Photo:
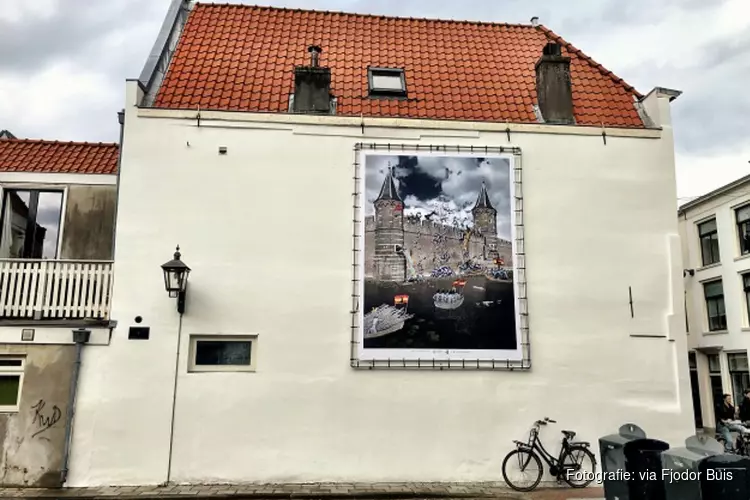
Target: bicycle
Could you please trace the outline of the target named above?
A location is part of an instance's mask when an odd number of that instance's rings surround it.
[[[733,443],[730,443],[729,449],[729,453],[743,456],[750,457],[750,434],[746,434],[735,431],[736,437]],[[727,449],[727,444],[723,434],[718,432],[715,435],[715,439]],[[747,428],[750,428],[750,422],[742,422],[742,425]]]
[[[546,450],[539,439],[539,433],[542,426],[557,422],[546,417],[542,420],[537,420],[531,429],[528,442],[513,440],[517,448],[506,455],[502,464],[502,471],[505,482],[514,490],[522,492],[528,492],[533,490],[540,484],[543,474],[542,458],[547,464],[550,475],[554,476],[558,482],[564,481],[573,488],[585,488],[594,480],[596,468],[596,458],[589,449],[591,443],[580,441],[573,441],[576,435],[574,431],[563,430],[562,446],[557,459]],[[536,465],[536,473],[532,472],[533,481],[530,486],[523,487],[509,479],[507,467],[513,462],[516,457],[522,473],[526,472],[530,465]],[[591,464],[590,472],[584,471],[581,466],[587,458]]]

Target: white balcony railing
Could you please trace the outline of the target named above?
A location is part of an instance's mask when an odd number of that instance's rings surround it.
[[[35,260],[27,259],[0,259],[0,319],[93,319],[104,320],[109,319],[113,266],[112,261]]]

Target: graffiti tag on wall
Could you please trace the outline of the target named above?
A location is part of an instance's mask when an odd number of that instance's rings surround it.
[[[51,412],[45,412],[46,403],[42,398],[30,408],[34,411],[34,417],[32,421],[32,425],[36,425],[36,432],[31,437],[36,437],[57,424],[61,418],[62,414],[60,408],[55,405],[52,406]]]

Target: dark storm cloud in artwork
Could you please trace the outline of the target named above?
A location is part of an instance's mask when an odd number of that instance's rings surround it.
[[[425,217],[434,212],[445,218],[445,222],[463,227],[471,226],[472,212],[484,181],[492,204],[497,211],[497,236],[509,241],[511,237],[510,163],[507,158],[489,156],[485,158],[473,156],[443,156],[433,155],[405,156],[367,155],[365,171],[366,215],[374,215],[373,203],[377,197],[389,168],[393,169],[399,195],[405,203],[405,215]]]

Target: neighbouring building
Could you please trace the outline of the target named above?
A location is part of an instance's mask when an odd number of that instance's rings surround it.
[[[0,134],[0,447],[0,485],[56,487],[63,483],[67,461],[65,457],[66,442],[71,426],[67,425],[71,384],[75,384],[74,369],[78,354],[72,330],[84,329],[89,332],[87,342],[92,345],[107,345],[111,329],[109,309],[111,289],[118,155],[118,145],[18,139],[6,131]]]
[[[140,79],[127,81],[119,188],[112,317],[117,323],[108,346],[86,348],[76,409],[69,486],[216,482],[407,481],[499,481],[502,460],[536,420],[549,415],[560,423],[545,430],[544,442],[558,442],[560,429],[573,428],[581,439],[593,442],[630,421],[676,447],[694,432],[690,391],[670,103],[680,92],[658,87],[643,95],[544,26],[448,21],[174,1]]]
[[[746,176],[687,203],[679,207],[679,221],[683,252],[685,291],[692,390],[696,427],[714,429],[716,425],[715,409],[724,394],[731,394],[736,405],[742,402],[744,389],[750,388],[750,371],[748,367],[748,351],[750,340],[750,176]]]

